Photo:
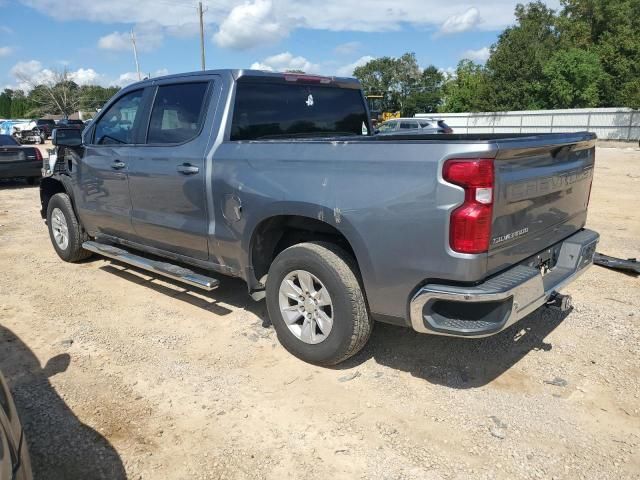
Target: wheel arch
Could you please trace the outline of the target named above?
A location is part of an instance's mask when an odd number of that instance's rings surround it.
[[[77,216],[74,199],[72,194],[72,190],[69,177],[57,175],[55,176],[43,178],[40,183],[40,194],[41,208],[40,213],[42,218],[46,219],[48,206],[49,202],[54,195],[60,193],[65,193],[70,197],[72,205]]]
[[[338,245],[353,256],[361,278],[366,286],[365,278],[371,271],[371,264],[364,243],[349,221],[335,212],[314,208],[321,213],[315,216],[296,210],[283,211],[266,216],[259,221],[252,230],[247,248],[249,272],[247,276],[255,279],[254,290],[260,290],[264,288],[269,267],[277,255],[284,249],[296,244],[311,241],[327,241]],[[327,221],[329,217],[333,222]]]

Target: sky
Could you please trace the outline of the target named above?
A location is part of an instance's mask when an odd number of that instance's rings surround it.
[[[399,56],[408,51],[414,51],[422,68],[432,64],[445,71],[452,71],[463,57],[484,63],[500,32],[514,22],[513,12],[518,0],[404,0],[395,2],[387,0],[204,0],[206,68],[253,68],[276,71],[299,69],[316,74],[351,76],[354,68],[373,58],[384,56]],[[66,69],[77,83],[123,86],[137,80],[130,36],[132,28],[135,33],[140,65],[144,77],[200,70],[200,52],[197,1],[187,0],[0,0],[0,88],[30,88],[26,78],[36,82],[51,78],[52,72]],[[547,5],[557,9],[560,0],[548,0]]]

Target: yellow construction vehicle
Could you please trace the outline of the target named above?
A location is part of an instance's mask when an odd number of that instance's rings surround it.
[[[385,96],[382,94],[371,94],[366,96],[367,101],[372,120],[377,123],[379,123],[395,118],[400,118],[401,116],[400,111],[393,112],[383,111],[383,105]]]

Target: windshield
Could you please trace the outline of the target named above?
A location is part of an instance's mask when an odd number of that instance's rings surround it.
[[[246,81],[238,83],[237,88],[231,135],[231,140],[248,140],[284,138],[307,138],[328,136],[369,135],[369,126],[365,104],[360,90],[305,84],[284,84]]]

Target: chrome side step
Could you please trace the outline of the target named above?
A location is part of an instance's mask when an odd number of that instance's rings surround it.
[[[219,285],[219,280],[202,275],[177,265],[165,262],[152,260],[133,254],[121,248],[93,241],[87,241],[83,243],[82,247],[87,250],[98,254],[130,265],[144,270],[164,276],[204,290],[209,291],[216,289]]]

